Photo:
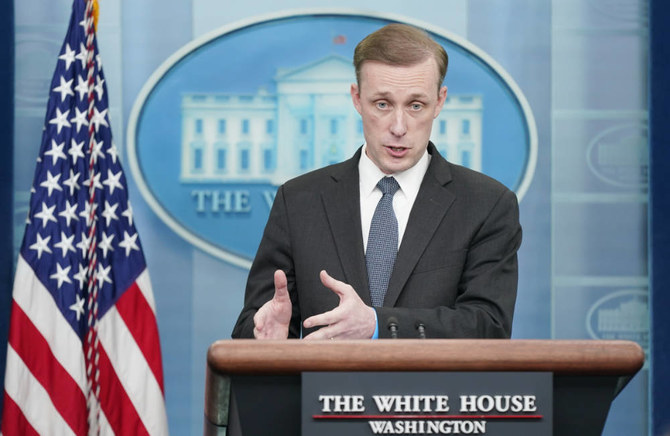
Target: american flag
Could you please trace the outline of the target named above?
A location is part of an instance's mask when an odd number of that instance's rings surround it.
[[[144,257],[134,222],[125,179],[110,130],[106,84],[95,37],[92,0],[75,0],[69,25],[51,84],[40,151],[33,183],[28,220],[18,261],[13,291],[1,429],[4,436],[32,434],[73,434],[164,435],[168,433],[164,401],[163,374],[154,300]]]

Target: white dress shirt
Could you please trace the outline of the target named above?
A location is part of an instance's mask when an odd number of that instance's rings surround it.
[[[372,218],[377,205],[382,196],[382,192],[376,185],[382,177],[393,176],[401,188],[394,194],[393,205],[398,224],[398,246],[400,246],[407,224],[409,215],[430,162],[431,157],[427,150],[414,166],[404,171],[392,174],[384,174],[366,154],[366,145],[364,145],[359,162],[359,176],[361,223],[364,249],[367,250],[368,237]]]

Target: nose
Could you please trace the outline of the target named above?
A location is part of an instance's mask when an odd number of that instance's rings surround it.
[[[407,131],[406,115],[403,110],[397,109],[392,116],[393,117],[391,125],[390,130],[393,135],[397,137],[401,137],[405,135]]]

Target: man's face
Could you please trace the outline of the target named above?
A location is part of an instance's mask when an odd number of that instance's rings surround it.
[[[376,61],[364,61],[360,71],[360,85],[351,85],[351,93],[354,105],[362,118],[364,135],[367,145],[367,155],[385,175],[403,171],[415,165],[426,150],[430,135],[433,121],[441,110],[447,95],[447,87],[442,87],[437,91],[438,73],[434,58],[430,58],[413,66],[395,66]]]

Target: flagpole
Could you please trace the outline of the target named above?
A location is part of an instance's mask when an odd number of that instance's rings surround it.
[[[87,252],[88,265],[87,274],[87,323],[88,331],[86,336],[87,342],[85,357],[86,363],[88,420],[89,424],[89,433],[99,434],[100,426],[99,378],[100,374],[99,365],[98,314],[98,286],[96,270],[97,264],[97,233],[95,216],[97,207],[95,200],[95,164],[96,160],[95,145],[95,124],[93,120],[96,94],[95,85],[95,67],[93,58],[94,50],[93,43],[96,29],[94,15],[94,0],[86,0],[85,19],[85,29],[87,57],[86,61],[88,92],[88,109],[87,114],[89,137],[89,181],[88,192],[89,216],[86,223],[89,223],[88,235],[90,243]]]

